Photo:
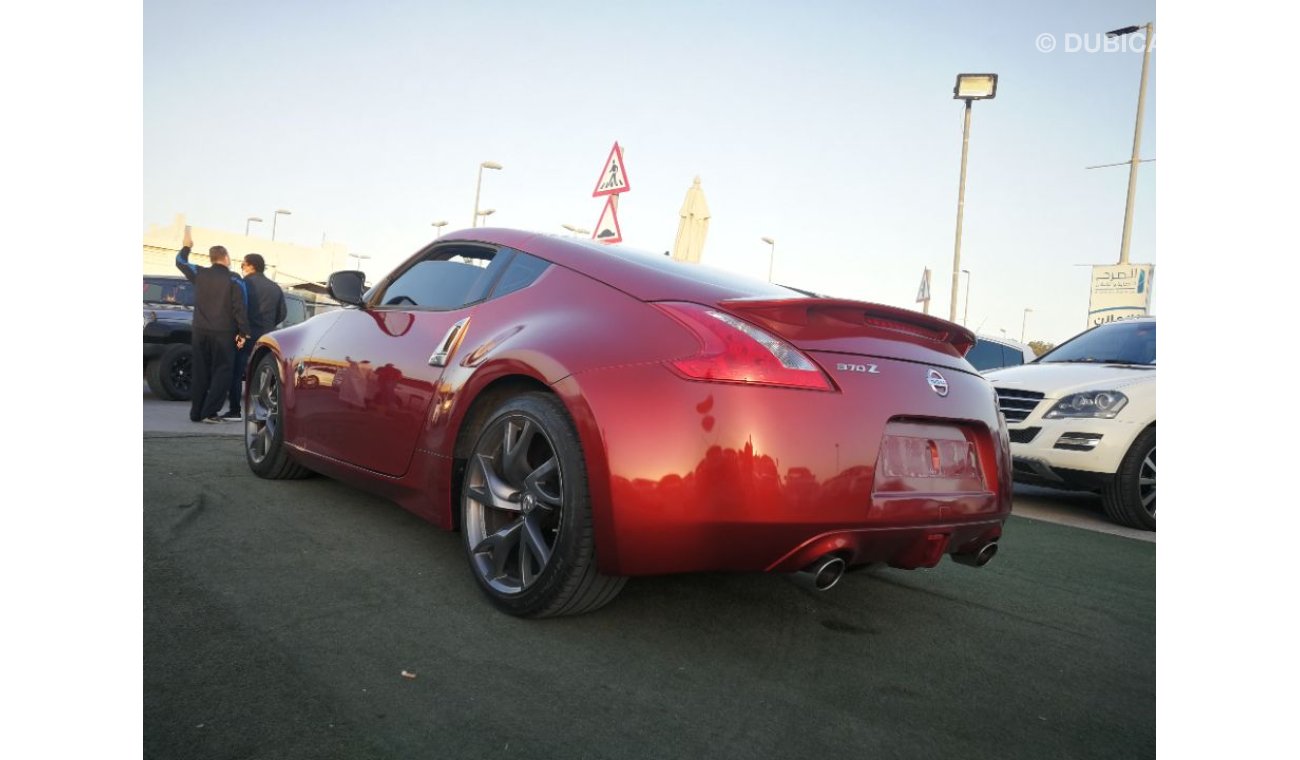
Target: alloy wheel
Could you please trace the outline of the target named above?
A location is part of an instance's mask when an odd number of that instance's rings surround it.
[[[192,369],[192,356],[188,353],[184,353],[171,363],[167,368],[172,387],[183,394],[187,394],[191,391]]]
[[[530,589],[551,563],[562,521],[563,509],[563,474],[554,445],[541,423],[529,416],[516,413],[497,420],[479,439],[467,467],[464,504],[466,535],[472,566],[483,582],[500,594],[515,595]]]
[[[276,375],[274,363],[266,362],[261,365],[255,382],[255,386],[250,394],[250,408],[245,416],[246,444],[252,462],[259,464],[265,460],[280,428],[279,381]]]
[[[1154,517],[1156,513],[1156,450],[1154,446],[1147,454],[1140,467],[1138,477],[1138,495],[1144,509]]]

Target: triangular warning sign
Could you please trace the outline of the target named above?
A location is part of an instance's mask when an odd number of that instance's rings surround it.
[[[622,237],[616,213],[615,198],[612,194],[608,199],[593,233],[592,239],[598,242],[609,244],[622,242]]]
[[[612,195],[625,192],[631,189],[625,166],[621,147],[615,142],[605,165],[597,181],[593,196]]]
[[[917,295],[916,302],[924,302],[930,300],[930,270],[925,267]]]

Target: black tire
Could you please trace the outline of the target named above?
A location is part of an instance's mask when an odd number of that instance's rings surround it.
[[[477,583],[498,608],[514,616],[539,618],[592,612],[610,602],[624,586],[626,578],[601,575],[597,569],[588,484],[581,444],[565,408],[557,398],[545,392],[528,392],[503,401],[491,414],[477,438],[467,464],[461,495],[461,525],[469,566]]]
[[[1131,527],[1151,531],[1156,530],[1156,480],[1155,476],[1156,450],[1156,430],[1154,426],[1140,434],[1124,457],[1114,478],[1102,491],[1103,506],[1108,517],[1115,522]]]
[[[274,354],[266,353],[258,361],[245,396],[244,420],[246,457],[251,470],[260,477],[268,479],[295,479],[310,476],[310,471],[290,458],[288,448],[284,443],[283,412],[280,403],[282,384],[278,362]]]
[[[173,344],[167,348],[159,358],[150,361],[145,370],[146,380],[153,394],[165,400],[189,401],[191,397],[192,379],[192,347],[187,344]]]

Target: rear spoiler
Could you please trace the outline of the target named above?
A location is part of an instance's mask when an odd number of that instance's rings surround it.
[[[975,334],[966,328],[943,319],[907,309],[860,301],[830,298],[798,298],[794,299],[734,299],[720,302],[719,307],[738,316],[759,322],[773,332],[796,343],[802,340],[821,340],[831,338],[872,335],[921,343],[926,341],[947,344],[963,357],[976,341]]]

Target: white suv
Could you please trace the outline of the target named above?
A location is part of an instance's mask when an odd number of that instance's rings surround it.
[[[1027,365],[992,371],[985,375],[997,391],[1000,407],[1009,428],[1015,481],[1057,487],[1100,491],[1107,516],[1120,524],[1155,531],[1156,489],[1156,322],[1153,316],[1106,323],[1082,333]]]

